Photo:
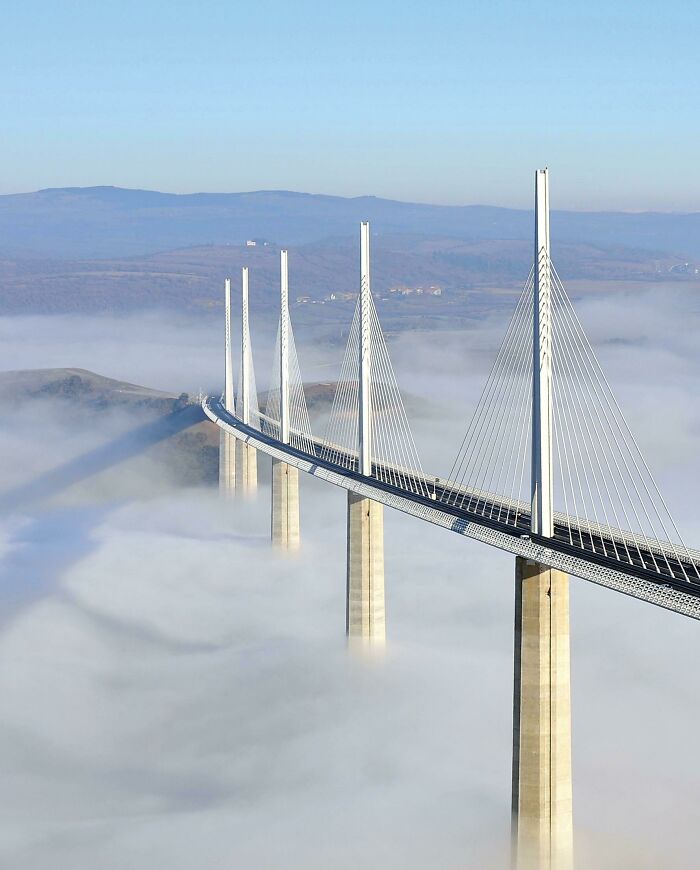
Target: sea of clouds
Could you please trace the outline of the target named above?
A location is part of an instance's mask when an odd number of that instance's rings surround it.
[[[0,808],[0,864],[9,870],[244,868],[506,868],[510,806],[513,610],[513,557],[402,515],[386,510],[387,652],[373,662],[348,655],[344,639],[345,493],[310,478],[301,480],[303,550],[292,560],[274,555],[269,548],[269,492],[264,482],[254,501],[222,503],[214,490],[181,488],[148,453],[69,488],[43,503],[8,505],[0,520]],[[574,800],[579,864],[584,868],[686,868],[696,864],[700,762],[694,747],[700,704],[695,664],[700,654],[698,623],[572,578],[571,591]],[[584,300],[578,310],[685,538],[700,545],[700,513],[695,492],[700,468],[698,304],[681,293],[657,291]],[[154,314],[122,319],[41,317],[0,320],[0,369],[71,366],[170,391],[221,388],[220,324],[212,319],[190,321]],[[498,316],[463,332],[404,334],[390,346],[402,387],[425,402],[414,410],[414,430],[425,469],[447,473],[505,324]],[[0,437],[2,491],[13,490],[137,424],[122,411],[90,417],[77,426],[53,402],[35,402],[3,419]],[[330,379],[337,365],[333,349],[304,345],[298,351],[307,380]],[[255,337],[260,381],[267,375],[270,335]]]

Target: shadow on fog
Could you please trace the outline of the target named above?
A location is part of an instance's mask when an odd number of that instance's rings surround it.
[[[109,442],[44,473],[34,480],[8,491],[0,496],[0,512],[7,512],[25,508],[39,501],[55,496],[70,486],[86,479],[137,455],[149,447],[207,419],[199,405],[189,405],[184,408],[128,431]]]
[[[88,554],[95,547],[90,533],[109,511],[109,507],[83,506],[79,508],[63,508],[35,516],[30,524],[22,529],[13,537],[9,551],[5,555],[0,566],[0,628],[4,627],[21,610],[51,591],[52,586],[66,567]]]
[[[77,507],[63,507],[38,512],[14,535],[0,565],[0,629],[5,627],[23,609],[50,592],[63,571],[71,564],[86,556],[96,546],[91,534],[113,507],[88,505]],[[126,432],[109,442],[41,475],[34,480],[6,492],[0,498],[0,514],[25,509],[43,500],[51,498],[71,486],[137,455],[149,447],[201,422],[205,417],[201,407],[192,405]]]

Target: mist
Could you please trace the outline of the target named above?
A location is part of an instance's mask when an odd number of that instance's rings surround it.
[[[269,491],[263,481],[256,500],[224,504],[211,487],[183,488],[151,449],[67,489],[47,501],[10,507],[0,519],[0,691],[4,699],[0,736],[3,868],[33,868],[266,867],[506,868],[509,848],[514,565],[511,556],[386,509],[385,516],[388,647],[383,660],[368,662],[348,656],[344,637],[345,493],[310,477],[301,480],[303,550],[293,560],[277,557],[269,548]],[[700,815],[695,800],[700,767],[692,740],[700,704],[692,663],[699,658],[697,623],[572,577],[571,594],[574,812],[580,868],[685,868],[695,863]],[[576,307],[682,533],[690,545],[700,544],[700,521],[689,481],[698,480],[700,432],[695,386],[700,375],[700,352],[693,340],[700,314],[686,299],[652,291],[633,296],[583,298]],[[75,366],[173,392],[221,389],[220,322],[152,314],[120,319],[41,317],[0,320],[0,368]],[[504,331],[504,318],[495,315],[460,333],[403,333],[390,346],[400,384],[411,396],[409,412],[425,470],[446,474]],[[36,401],[5,416],[0,434],[3,491],[11,490],[138,425],[140,418],[123,411],[84,415],[78,427],[62,405]],[[298,357],[307,380],[331,379],[340,363],[341,349],[301,345]],[[259,388],[265,388],[273,336],[268,330],[253,335]]]

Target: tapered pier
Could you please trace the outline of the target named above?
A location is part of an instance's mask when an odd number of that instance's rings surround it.
[[[280,460],[273,459],[272,464],[271,537],[273,547],[282,550],[297,550],[300,544],[299,501],[299,490],[298,469]],[[284,444],[289,444],[290,436],[289,346],[290,322],[288,295],[288,255],[286,249],[280,252],[280,344],[279,367],[279,385],[280,441]]]
[[[532,561],[516,557],[515,606],[513,777],[512,790],[514,865],[518,870],[571,870],[573,863],[569,617],[569,580],[567,574]]]
[[[347,577],[346,600],[346,631],[349,640],[381,645],[385,642],[384,550],[383,535],[383,505],[349,491],[347,509]],[[372,474],[371,328],[370,241],[369,222],[362,222],[360,235],[361,261],[359,365],[358,464],[360,473],[367,476]]]
[[[242,267],[242,276],[241,361],[239,398],[238,407],[238,415],[244,424],[251,425],[251,368],[252,358],[250,344],[249,311],[249,279],[247,267]],[[238,453],[236,462],[237,470],[237,483],[243,496],[252,496],[257,490],[257,451],[251,445],[238,439]]]
[[[368,498],[348,492],[347,530],[347,590],[346,629],[349,640],[381,645],[385,642],[384,552],[383,535],[383,505]]]
[[[569,617],[569,575],[540,563],[516,557],[512,801],[513,866],[519,870],[570,870],[573,866]],[[545,538],[553,536],[552,389],[552,314],[548,173],[546,169],[535,172],[535,249],[533,321],[531,532]]]
[[[235,493],[236,481],[236,440],[234,436],[222,429],[220,433],[219,462],[219,490],[226,497],[230,497]],[[234,400],[233,365],[231,326],[231,281],[227,278],[225,282],[225,380],[223,400],[225,410],[231,414],[235,413]]]
[[[272,502],[271,535],[272,544],[275,549],[293,551],[300,547],[299,490],[298,469],[280,460],[272,459]]]
[[[237,440],[238,452],[236,461],[237,479],[237,485],[242,495],[247,497],[255,495],[257,491],[257,484],[258,480],[257,471],[257,452],[255,448],[245,442]]]
[[[219,456],[219,490],[222,496],[226,498],[230,498],[235,495],[236,485],[236,440],[234,436],[222,429],[220,433]]]

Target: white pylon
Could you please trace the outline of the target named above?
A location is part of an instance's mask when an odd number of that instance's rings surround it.
[[[288,444],[290,435],[289,416],[289,325],[290,321],[288,295],[288,251],[283,249],[280,253],[280,362],[279,376],[280,382],[279,386],[280,392],[280,439],[283,444]]]
[[[225,282],[225,376],[224,399],[224,407],[227,412],[235,414],[234,399],[233,368],[232,340],[231,331],[231,279],[226,277]]]
[[[231,433],[221,430],[220,434],[219,457],[219,488],[221,493],[228,497],[233,495],[236,485],[236,439]],[[225,378],[223,396],[224,409],[229,413],[235,414],[233,371],[232,337],[231,332],[231,281],[227,278],[225,282]]]
[[[241,359],[240,389],[241,401],[241,420],[245,425],[250,425],[250,342],[248,288],[248,267],[242,267],[242,284]]]
[[[362,222],[360,237],[361,262],[360,305],[359,373],[359,430],[358,434],[359,472],[370,477],[372,472],[371,449],[371,314],[370,251],[370,222]]]
[[[535,244],[533,324],[533,372],[532,411],[531,532],[546,537],[553,537],[552,390],[552,354],[551,275],[549,213],[548,168],[535,172]]]

